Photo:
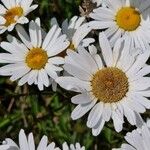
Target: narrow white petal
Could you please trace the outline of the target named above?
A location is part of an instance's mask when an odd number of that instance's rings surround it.
[[[80,118],[84,115],[95,105],[96,101],[94,99],[92,102],[87,104],[83,104],[76,106],[76,107],[71,114],[71,118],[74,120],[76,120]]]
[[[24,132],[24,130],[20,130],[19,137],[19,141],[20,149],[23,150],[29,150],[29,148],[27,138]]]
[[[29,149],[30,150],[35,150],[35,145],[33,135],[31,132],[28,137]]]
[[[77,95],[71,98],[71,102],[75,104],[86,104],[91,102],[92,100],[88,94],[87,93],[84,93]]]
[[[31,43],[30,39],[28,35],[24,29],[24,28],[18,25],[16,28],[18,35],[26,46],[30,49],[33,47]]]
[[[48,141],[48,140],[47,136],[43,136],[37,148],[37,150],[41,150],[46,149]]]
[[[76,91],[82,92],[80,91],[84,90],[82,91],[88,90],[90,89],[89,85],[90,86],[88,82],[85,82],[73,77],[60,77],[56,79],[56,81],[59,85],[67,90]]]
[[[105,122],[102,118],[101,118],[98,123],[93,129],[92,127],[92,134],[95,136],[99,135],[104,126]]]
[[[113,62],[113,56],[111,47],[109,42],[107,38],[106,37],[106,36],[103,32],[99,34],[99,43],[102,50],[102,52],[105,62],[108,67],[111,66],[112,66]]]
[[[92,128],[92,127],[96,126],[100,119],[103,111],[103,103],[97,103],[92,109],[89,114],[87,124],[88,127]]]

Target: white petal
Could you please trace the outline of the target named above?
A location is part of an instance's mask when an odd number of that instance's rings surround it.
[[[90,52],[89,54],[84,48],[80,48],[79,47],[78,52],[81,56],[87,63],[87,65],[88,63],[91,68],[91,71],[94,72],[96,72],[98,69],[98,67],[95,61],[91,55],[90,56]]]
[[[83,104],[76,106],[76,107],[71,114],[71,118],[74,120],[76,120],[80,118],[84,115],[95,105],[96,101],[94,99],[92,102],[87,104]]]
[[[37,148],[37,150],[42,150],[46,149],[48,141],[48,140],[47,136],[43,136]]]
[[[30,74],[27,74],[21,78],[18,83],[18,85],[22,86],[24,84],[28,81],[29,75]]]
[[[47,87],[49,86],[49,81],[47,72],[43,69],[42,68],[39,72],[39,76],[38,74],[39,78],[41,78],[42,83]]]
[[[107,103],[105,105],[104,103],[103,114],[102,112],[102,117],[105,121],[109,121],[111,116],[112,111],[111,108],[111,104]]]
[[[17,144],[11,139],[10,138],[6,138],[5,141],[7,144],[8,145],[14,147],[18,150],[19,150],[19,148]]]
[[[19,135],[19,141],[20,149],[23,150],[29,150],[29,148],[26,135],[25,136],[24,130],[21,129]]]
[[[47,48],[46,49],[49,57],[54,56],[60,53],[65,50],[66,50],[70,43],[69,42],[66,38],[66,35],[62,35],[58,38],[57,39],[53,44],[49,44]]]
[[[64,58],[60,57],[52,57],[54,58],[50,58],[50,62],[53,64],[60,65],[64,64]]]
[[[10,80],[14,81],[20,78],[30,71],[30,68],[29,68],[25,66],[24,66],[21,68],[15,69],[17,70],[12,72],[12,76],[11,76]]]
[[[98,103],[94,106],[90,112],[88,117],[87,126],[91,128],[95,126],[96,126],[100,119],[103,111],[103,103],[99,102],[101,103]]]
[[[50,64],[47,64],[45,67],[45,69],[47,73],[50,77],[54,79],[58,78],[58,76],[56,72],[54,72],[56,71],[52,69]]]
[[[67,72],[75,77],[76,77],[84,81],[89,81],[89,80],[91,76],[88,72],[86,72],[83,70],[77,67],[70,64],[65,64],[63,67]]]
[[[104,126],[105,122],[102,118],[101,118],[98,123],[93,129],[92,127],[92,134],[95,136],[99,135]]]
[[[16,28],[18,35],[26,46],[30,49],[32,49],[32,45],[30,41],[30,39],[28,35],[24,29],[24,28],[18,25],[17,26]]]
[[[131,125],[135,125],[136,124],[135,115],[133,111],[133,110],[130,109],[128,105],[127,103],[126,105],[125,101],[123,105],[122,105],[124,110],[124,114]]]
[[[132,75],[138,71],[144,66],[150,55],[150,52],[148,51],[138,56],[135,62],[132,66],[127,73],[128,75]]]
[[[5,14],[7,10],[4,6],[0,4],[0,14]]]
[[[92,28],[90,29],[96,29],[94,30],[99,29],[106,29],[106,28],[114,26],[114,22],[112,21],[92,21],[88,23],[90,24],[88,25]]]
[[[112,114],[113,123],[116,131],[119,132],[122,130],[123,120],[123,116],[118,112],[120,111],[115,110],[117,111],[113,111]],[[120,119],[120,117],[121,117],[121,118]]]
[[[11,6],[9,2],[9,0],[1,0],[2,2],[5,6],[5,7],[9,9]]]
[[[50,30],[46,36],[43,43],[42,48],[45,49],[46,49],[46,48],[51,41],[53,37],[58,29],[58,26],[56,25],[54,25]],[[59,30],[60,32],[60,29]]]
[[[78,28],[74,34],[72,40],[73,45],[74,43],[75,48],[77,48],[82,41],[88,34],[91,30],[91,29],[88,24],[84,24]]]
[[[73,77],[58,77],[56,80],[56,81],[59,85],[67,90],[76,91],[82,92],[80,91],[84,90],[82,91],[88,90],[90,89],[89,85],[90,86],[88,82],[85,82]]]
[[[131,82],[131,89],[135,91],[139,91],[144,90],[150,87],[150,83],[149,85],[150,81],[149,77],[144,77],[142,78],[141,78],[138,80]]]
[[[105,62],[108,67],[111,66],[112,66],[113,63],[113,59],[112,50],[108,40],[106,37],[106,36],[103,32],[99,34],[99,43],[102,50],[102,52]]]
[[[71,98],[71,102],[75,104],[86,104],[91,102],[92,100],[88,94],[87,93],[84,93],[77,95]]]
[[[37,26],[35,22],[33,21],[31,21],[29,25],[29,30],[31,42],[34,48],[35,46],[35,49],[38,45],[38,41],[37,32]]]
[[[28,137],[29,149],[30,150],[35,150],[35,145],[33,135],[31,132]]]

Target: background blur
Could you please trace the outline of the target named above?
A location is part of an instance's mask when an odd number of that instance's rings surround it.
[[[26,134],[33,132],[35,139],[37,144],[42,136],[43,135],[47,135],[49,139],[49,143],[53,141],[59,146],[65,141],[71,143],[79,142],[86,147],[87,150],[109,150],[114,147],[119,147],[122,142],[123,142],[123,138],[127,131],[130,131],[134,128],[127,124],[124,124],[124,130],[120,133],[116,133],[114,129],[111,121],[106,124],[101,134],[97,137],[93,137],[91,133],[91,129],[86,128],[86,122],[87,116],[83,117],[76,121],[71,121],[70,115],[72,111],[75,106],[71,104],[70,99],[75,93],[67,92],[60,88],[59,87],[57,92],[52,92],[51,88],[46,88],[43,92],[38,91],[37,86],[31,86],[25,85],[21,87],[17,87],[17,83],[10,81],[8,77],[0,77],[0,141],[3,141],[7,137],[11,138],[17,142],[18,140],[18,134],[21,128],[25,129]],[[34,0],[40,6],[29,15],[29,20],[34,19],[37,17],[41,17],[42,26],[47,32],[50,27],[50,19],[55,16],[60,24],[66,18],[70,18],[75,15],[80,15],[79,9],[79,5],[82,5],[82,0]],[[1,41],[6,40],[5,36],[9,33],[6,33],[1,36]],[[143,117],[149,116],[149,112],[147,112]],[[10,34],[16,35],[15,30]],[[28,24],[24,26],[28,29]]]

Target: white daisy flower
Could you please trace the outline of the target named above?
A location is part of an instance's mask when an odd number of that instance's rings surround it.
[[[17,26],[17,31],[18,35],[22,41],[24,43],[22,43],[14,37],[12,42],[3,42],[1,43],[1,47],[7,51],[9,53],[1,53],[0,56],[0,63],[5,63],[9,64],[0,68],[0,75],[7,76],[11,76],[10,80],[14,81],[20,79],[18,84],[21,86],[27,82],[29,85],[34,84],[36,84],[40,90],[43,90],[44,86],[48,87],[51,83],[53,87],[54,80],[58,77],[57,72],[59,72],[63,70],[59,65],[64,63],[64,59],[55,55],[59,54],[60,53],[68,47],[69,43],[70,42],[66,40],[66,35],[61,35],[61,29],[57,26],[56,25],[51,28],[47,35],[43,34],[41,33],[43,33],[40,26],[40,19],[38,18],[35,22],[31,21],[29,25],[29,37],[26,32],[21,26]],[[55,83],[54,86],[56,85]]]
[[[94,19],[94,20],[89,23],[92,29],[106,29],[105,32],[106,35],[109,39],[112,47],[115,44],[116,40],[120,38],[120,37],[129,38],[132,42],[132,46],[136,47],[137,48],[142,48],[143,52],[144,51],[148,48],[149,48],[150,38],[150,30],[149,25],[150,27],[150,22],[149,18],[145,18],[145,20],[143,16],[146,12],[146,8],[150,7],[150,1],[148,0],[143,1],[135,0],[105,0],[105,5],[106,3],[107,7],[103,6],[96,9],[90,14],[90,17]]]
[[[0,149],[3,150],[34,150],[36,149],[35,146],[34,138],[32,133],[31,132],[28,136],[28,138],[25,134],[24,130],[22,128],[19,133],[19,146],[11,139],[10,138],[6,138],[4,142],[3,140],[3,145],[0,145]],[[59,148],[55,148],[55,143],[53,142],[50,144],[48,144],[48,140],[47,136],[43,136],[37,148],[37,150],[60,150]]]
[[[76,145],[71,144],[69,147],[68,145],[65,141],[63,144],[63,149],[61,150],[85,150],[85,149],[84,145],[82,148],[81,145],[78,143],[74,144]]]
[[[138,129],[131,131],[133,132],[128,132],[125,137],[125,140],[130,144],[122,144],[121,148],[115,149],[112,150],[149,150],[150,148],[150,126],[148,126],[145,122],[144,125],[143,124],[142,128],[136,128]]]
[[[73,51],[67,51],[68,56],[65,58],[65,62],[64,69],[72,76],[64,77],[59,77],[56,81],[60,86],[68,90],[74,91],[79,93],[81,93],[71,98],[72,103],[79,105],[73,110],[71,116],[73,120],[79,119],[89,111],[90,111],[87,122],[87,126],[92,129],[93,136],[96,136],[100,133],[105,123],[112,118],[115,129],[118,133],[122,130],[122,126],[124,122],[124,115],[130,124],[135,125],[139,125],[139,119],[140,113],[144,113],[146,110],[146,108],[150,109],[150,101],[146,97],[150,96],[149,86],[150,88],[150,78],[144,76],[150,72],[150,67],[145,64],[148,59],[150,55],[150,52],[146,51],[146,52],[136,57],[134,55],[130,55],[129,51],[131,44],[131,40],[125,41],[122,39],[118,40],[115,45],[113,51],[104,33],[99,34],[99,42],[102,52],[103,59],[97,54],[90,55],[84,48],[79,48],[77,53]]]
[[[67,35],[68,40],[70,41],[70,45],[69,45],[68,49],[76,50],[78,47],[79,46],[81,45],[85,47],[89,46],[89,44],[94,42],[95,40],[92,38],[85,38],[91,30],[91,29],[88,24],[89,23],[85,23],[85,17],[81,17],[76,16],[72,17],[69,23],[67,18],[64,22],[63,20],[62,27],[62,33]],[[56,18],[53,18],[51,21],[51,25],[57,24],[58,25]]]
[[[34,0],[1,0],[4,5],[0,4],[0,34],[6,31],[6,30],[11,31],[15,28],[14,27],[17,23],[22,24],[28,23],[29,22],[27,18],[26,17],[29,13],[38,7],[38,5],[31,5],[33,1]]]

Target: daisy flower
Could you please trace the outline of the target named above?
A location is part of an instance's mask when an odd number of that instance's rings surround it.
[[[63,144],[63,150],[85,150],[85,149],[84,145],[82,148],[81,145],[78,143],[74,144],[76,145],[71,144],[69,147],[68,145],[65,141]]]
[[[62,69],[59,65],[64,63],[64,59],[55,55],[59,54],[60,53],[68,47],[69,43],[70,42],[66,40],[66,35],[61,35],[61,30],[58,26],[54,25],[50,30],[46,36],[44,32],[43,32],[40,26],[40,20],[38,17],[35,22],[31,21],[29,25],[29,36],[26,32],[21,26],[17,26],[17,31],[18,35],[22,41],[22,42],[17,39],[14,36],[12,42],[3,42],[1,43],[1,47],[9,53],[1,53],[0,56],[0,63],[4,63],[8,64],[0,68],[0,75],[7,76],[11,76],[10,80],[14,81],[20,79],[18,83],[20,86],[26,83],[26,81],[29,85],[33,84],[36,84],[40,90],[43,90],[44,86],[48,87],[51,83],[53,87],[54,80],[58,77],[57,73],[61,71],[62,71]]]
[[[29,13],[38,7],[38,5],[31,5],[33,1],[34,0],[1,0],[3,4],[4,5],[0,4],[0,34],[6,31],[6,30],[11,31],[13,30],[15,25],[19,23],[19,24],[23,24],[28,23],[28,19],[26,17]]]
[[[148,126],[145,122],[144,125],[143,124],[142,128],[138,128],[132,131],[133,132],[128,132],[125,137],[125,140],[129,143],[127,144],[122,144],[121,148],[115,149],[112,150],[149,150],[150,146],[150,126]]]
[[[85,38],[91,30],[91,29],[88,24],[89,23],[85,23],[85,17],[80,17],[76,16],[72,17],[70,21],[69,22],[67,18],[64,22],[63,20],[62,27],[62,33],[67,35],[68,40],[70,41],[70,46],[69,44],[68,49],[76,50],[78,47],[79,46],[81,45],[85,47],[89,46],[89,44],[94,42],[95,40],[92,38]],[[51,25],[57,24],[58,25],[56,18],[53,18],[51,21]]]
[[[116,40],[120,38],[120,37],[129,38],[132,42],[132,46],[137,47],[135,48],[140,48],[144,51],[149,48],[150,38],[150,30],[149,25],[150,27],[150,21],[148,16],[147,20],[144,16],[146,12],[149,13],[145,10],[150,6],[150,1],[148,0],[143,1],[135,0],[113,0],[115,1],[109,0],[105,0],[105,5],[106,3],[107,7],[103,6],[93,10],[93,13],[90,14],[90,18],[95,19],[89,23],[90,27],[93,29],[106,29],[105,32],[106,35],[109,39],[112,47],[115,44]]]
[[[124,115],[127,119],[131,125],[138,125],[140,113],[144,113],[146,110],[146,108],[150,109],[150,101],[145,97],[150,97],[150,93],[149,86],[150,78],[144,76],[150,72],[150,67],[146,63],[150,55],[150,52],[148,51],[140,55],[136,54],[130,56],[129,50],[131,47],[131,40],[125,41],[122,39],[118,40],[115,45],[113,50],[112,50],[109,42],[104,33],[102,32],[99,36],[99,44],[102,50],[103,59],[101,59],[100,55],[92,54],[88,53],[84,48],[80,47],[77,53],[73,51],[67,51],[68,56],[65,58],[65,62],[64,69],[72,76],[64,77],[59,77],[56,81],[59,85],[67,90],[78,92],[79,94],[71,98],[72,103],[79,105],[73,110],[71,116],[73,120],[79,119],[89,111],[90,111],[87,122],[87,126],[92,129],[93,136],[96,136],[100,133],[105,123],[112,118],[115,129],[117,132],[121,132],[124,121]]]
[[[34,150],[36,149],[35,146],[34,138],[32,133],[31,132],[28,136],[28,138],[25,134],[24,130],[22,128],[19,133],[19,146],[11,139],[10,138],[6,138],[4,142],[3,140],[3,145],[0,145],[0,149],[3,150]],[[47,136],[43,136],[37,148],[37,150],[60,150],[59,148],[55,148],[55,143],[53,142],[50,144],[48,144],[48,140]]]

